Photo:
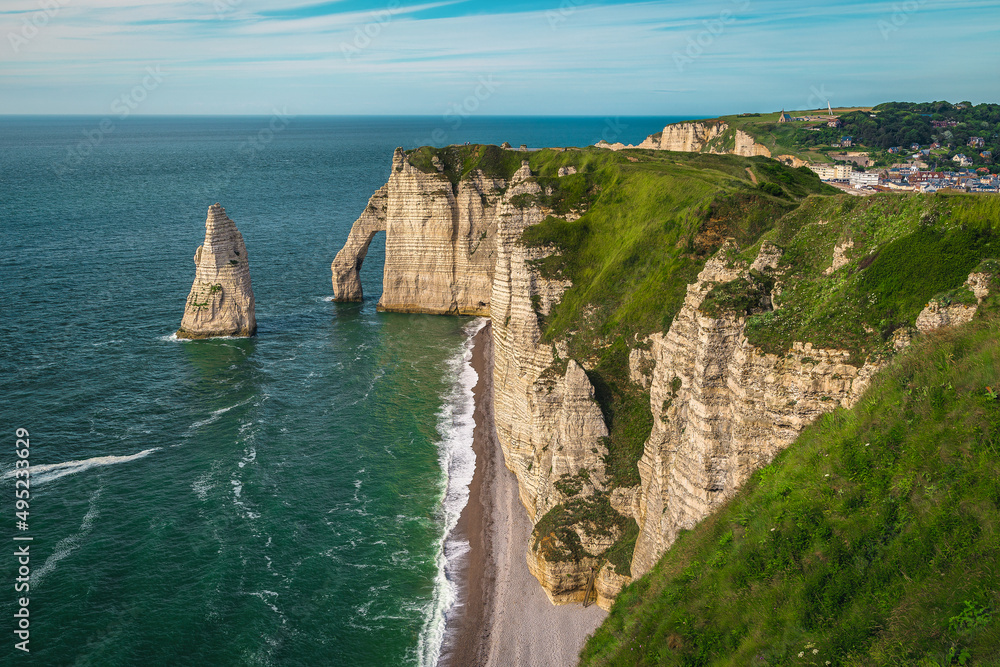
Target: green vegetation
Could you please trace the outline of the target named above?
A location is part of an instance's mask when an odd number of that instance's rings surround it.
[[[604,536],[627,533],[628,521],[611,507],[608,494],[600,492],[596,492],[588,496],[572,498],[554,507],[537,522],[534,534],[533,548],[541,551],[547,561],[554,562],[571,560],[579,561],[592,556],[584,550],[578,533],[574,530],[574,526],[579,526],[587,535]],[[634,548],[635,536],[631,539]],[[631,560],[631,551],[627,556]]]
[[[492,145],[454,145],[443,148],[437,148],[426,146],[407,152],[409,163],[425,173],[440,173],[434,162],[435,156],[443,168],[443,173],[454,186],[474,170],[481,170],[486,177],[507,180],[519,169],[526,156],[524,154],[502,149]]]
[[[539,181],[580,155],[588,157],[578,174],[558,180],[586,178],[573,186],[575,192],[592,193],[593,201],[584,217],[572,222],[553,216],[525,231],[521,241],[530,246],[555,246],[559,252],[537,263],[545,277],[568,277],[574,284],[553,312],[545,332],[547,339],[563,338],[568,331],[581,331],[574,339],[574,357],[620,335],[642,338],[651,333],[666,330],[682,304],[687,284],[693,281],[706,260],[729,237],[742,246],[751,244],[810,194],[836,194],[808,169],[790,169],[766,158],[631,151],[619,153],[592,150],[558,153],[544,150],[532,156],[531,168],[542,173]],[[749,179],[748,167],[759,181],[782,189],[782,198],[765,194]],[[624,153],[641,160],[631,164]]]
[[[611,488],[639,485],[637,464],[653,424],[648,393],[629,381],[629,347],[654,332],[667,330],[683,302],[687,285],[695,280],[705,261],[730,237],[742,246],[752,245],[779,220],[813,195],[836,193],[807,169],[789,169],[769,159],[714,155],[587,149],[568,151],[541,151],[530,154],[530,164],[544,193],[513,202],[521,207],[537,203],[552,210],[552,216],[525,231],[521,241],[529,246],[552,246],[558,251],[536,264],[546,278],[569,278],[573,284],[547,318],[539,318],[547,341],[567,340],[571,357],[585,363],[608,428],[606,467]],[[555,536],[545,544],[566,544],[560,558],[575,553],[571,526],[577,515],[562,506],[537,524],[536,539]],[[606,555],[619,573],[626,572],[636,537],[626,531]],[[558,177],[559,168],[574,167],[578,173]],[[562,217],[573,211],[584,215],[571,222]],[[602,519],[617,522],[622,518],[614,513]]]
[[[779,123],[777,114],[721,117],[731,128],[708,147],[715,150],[731,148],[736,129],[740,129],[754,137],[756,142],[768,148],[773,156],[790,155],[814,162],[831,162],[830,153],[841,151],[837,147],[844,136],[854,137],[851,150],[868,151],[877,166],[886,166],[908,156],[912,143],[928,148],[933,141],[944,147],[927,158],[932,167],[936,161],[942,166],[960,152],[972,159],[975,167],[985,166],[998,173],[1000,166],[993,164],[993,159],[980,157],[980,151],[991,150],[994,156],[1000,154],[1000,104],[964,105],[964,109],[946,102],[912,103],[891,102],[870,109],[834,110],[843,127],[828,127],[825,119]],[[793,116],[802,115],[820,118],[827,115],[825,109],[809,112],[791,112]],[[985,147],[973,148],[967,144],[972,137],[982,137],[985,141]],[[886,152],[890,147],[903,147],[903,155],[893,155]],[[951,123],[944,127],[934,127],[934,121]]]
[[[724,312],[733,312],[744,315],[750,315],[764,311],[770,311],[770,295],[776,283],[773,277],[752,272],[748,278],[739,278],[729,283],[722,284],[712,289],[701,305],[700,310],[713,317],[719,318]]]
[[[625,531],[621,538],[604,554],[604,558],[614,566],[617,574],[625,576],[631,576],[631,562],[634,551],[636,541],[639,534],[639,529],[638,525],[634,519],[627,520]]]
[[[850,350],[856,363],[863,363],[867,356],[890,353],[893,334],[899,329],[914,326],[917,315],[933,297],[949,302],[971,303],[972,295],[962,286],[970,272],[985,258],[1000,256],[1000,199],[987,195],[882,195],[865,198],[833,198],[812,200],[778,222],[764,237],[785,250],[778,269],[783,290],[776,299],[778,309],[753,315],[747,322],[747,340],[769,353],[784,354],[794,341],[810,342],[819,347]],[[732,284],[715,288],[702,308],[708,313],[724,293],[736,292],[732,299],[757,297],[747,288]],[[847,264],[827,275],[836,246],[850,242],[850,247],[841,246]],[[749,247],[739,256],[748,263],[756,257],[757,247]],[[750,314],[739,301],[729,307]]]
[[[629,351],[622,337],[618,337],[611,346],[602,351],[599,362],[588,375],[595,389],[595,397],[601,407],[605,423],[610,431],[604,443],[609,452],[605,462],[611,487],[629,487],[640,483],[637,463],[642,454],[644,443],[652,430],[653,418],[649,408],[650,394],[629,381],[628,360]]]
[[[749,480],[733,500],[680,538],[649,574],[632,583],[618,598],[607,621],[588,642],[582,653],[582,665],[994,665],[1000,663],[1000,569],[1000,399],[1000,320],[991,316],[923,338],[889,365],[853,410],[838,409],[806,429],[797,442]]]

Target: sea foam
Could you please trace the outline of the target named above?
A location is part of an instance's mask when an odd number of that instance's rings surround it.
[[[94,457],[88,459],[51,464],[31,465],[31,482],[36,485],[98,467],[124,463],[140,459],[161,449],[157,447],[141,451],[135,454],[124,456],[108,456]],[[11,470],[4,474],[3,478],[8,479],[16,475],[16,470]]]
[[[441,510],[442,528],[436,560],[437,570],[431,602],[426,606],[423,627],[418,639],[417,660],[420,667],[433,667],[439,660],[445,636],[446,621],[458,603],[458,589],[455,574],[469,549],[468,542],[455,535],[454,530],[469,498],[469,487],[475,471],[476,457],[473,447],[475,406],[473,390],[478,380],[478,375],[471,365],[474,337],[489,321],[480,317],[464,328],[467,338],[459,352],[448,361],[448,375],[453,384],[438,415],[439,459],[444,478],[442,482],[444,494]]]
[[[31,585],[36,588],[40,586],[44,578],[55,569],[59,562],[67,557],[81,545],[83,541],[92,531],[94,521],[101,516],[97,505],[104,487],[100,487],[90,495],[88,510],[81,523],[78,533],[60,540],[56,545],[52,553],[45,561],[42,566],[31,574]]]

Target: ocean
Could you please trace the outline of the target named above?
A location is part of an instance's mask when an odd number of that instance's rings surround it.
[[[432,143],[521,143],[534,147],[591,144],[602,138],[635,143],[677,118],[489,118],[292,117],[278,112],[274,117],[200,118],[0,117],[0,504],[8,547],[30,545],[30,592],[14,592],[19,565],[13,554],[2,559],[3,663],[18,657],[39,665],[435,665],[449,616],[458,613],[449,561],[463,550],[446,539],[464,505],[473,469],[471,337],[483,319],[376,313],[384,256],[384,234],[375,239],[362,271],[364,303],[333,304],[329,265],[371,194],[387,181],[393,149]],[[245,237],[256,301],[257,337],[184,342],[174,340],[194,273],[193,254],[202,241],[207,207],[219,201]],[[25,530],[17,527],[15,496],[16,428],[30,432],[30,499]],[[30,658],[14,647],[18,597],[30,598]]]

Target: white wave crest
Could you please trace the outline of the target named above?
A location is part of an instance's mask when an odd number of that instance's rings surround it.
[[[31,466],[31,482],[36,485],[51,481],[66,476],[86,471],[93,468],[124,463],[140,459],[161,449],[157,447],[141,451],[135,454],[124,456],[105,456],[75,461],[69,461],[60,463],[36,465]],[[6,473],[3,478],[8,479],[15,475],[16,470],[11,470]]]
[[[468,543],[452,534],[469,499],[469,487],[475,471],[476,457],[473,447],[475,402],[473,390],[478,381],[478,375],[471,365],[474,337],[489,321],[479,317],[464,328],[467,339],[461,349],[448,363],[452,386],[438,415],[438,431],[441,437],[438,445],[439,459],[444,475],[442,509],[443,526],[436,558],[437,570],[431,602],[426,606],[423,627],[418,639],[417,660],[420,667],[434,667],[440,659],[448,617],[454,610],[458,601],[458,589],[454,574],[469,550]]]

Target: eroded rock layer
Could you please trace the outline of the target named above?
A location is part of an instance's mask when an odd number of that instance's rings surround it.
[[[256,333],[255,304],[251,284],[247,251],[242,237],[235,224],[227,215],[223,207],[217,203],[209,207],[204,242],[195,253],[196,276],[187,300],[181,325],[176,337],[190,339],[229,336],[248,337]]]
[[[396,149],[391,174],[386,185],[376,193],[352,228],[348,240],[332,264],[335,298],[339,301],[358,301],[362,299],[362,289],[358,275],[372,239],[378,231],[387,232],[382,296],[378,308],[385,311],[448,314],[488,315],[495,253],[498,181],[483,177],[481,173],[454,186],[444,173],[426,173],[411,165],[402,149]]]
[[[838,406],[850,407],[858,400],[879,367],[870,363],[862,367],[852,365],[847,351],[820,349],[798,343],[784,357],[765,353],[749,344],[744,334],[745,318],[736,316],[711,317],[698,310],[713,285],[733,281],[748,268],[729,264],[725,246],[704,268],[695,284],[689,285],[684,305],[667,333],[652,335],[648,355],[654,366],[649,380],[654,426],[639,464],[642,485],[632,509],[641,529],[631,565],[634,577],[647,572],[675,539],[680,530],[689,529],[732,496],[754,471],[769,463],[777,453],[791,444],[806,425]],[[776,262],[767,253],[774,249],[766,245],[754,269],[765,269]]]
[[[638,145],[626,145],[620,142],[610,143],[603,141],[596,143],[598,147],[612,150],[633,149],[644,149],[686,152],[705,152],[717,154],[731,154],[747,157],[759,156],[772,157],[771,152],[767,147],[756,142],[753,136],[739,129],[729,133],[730,127],[726,122],[714,121],[686,122],[668,125],[660,132],[650,135]],[[791,156],[779,156],[778,159],[792,161],[799,160]],[[728,148],[724,146],[726,137],[732,142],[732,147]]]

